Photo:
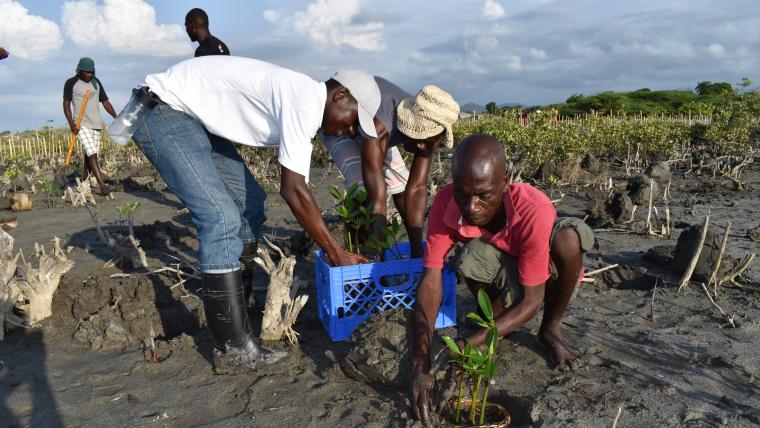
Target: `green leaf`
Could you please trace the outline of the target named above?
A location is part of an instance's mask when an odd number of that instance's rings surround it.
[[[356,197],[356,198],[359,202],[363,203],[367,198],[367,193],[365,189],[363,188],[362,188],[357,192]]]
[[[338,202],[340,202],[343,198],[343,196],[339,189],[335,186],[330,186],[328,189],[328,193]]]
[[[489,349],[489,355],[493,355],[495,353],[496,345],[498,341],[499,337],[498,333],[498,329],[494,327],[489,329],[486,340],[486,343]]]
[[[354,183],[347,189],[346,194],[346,198],[352,198],[354,195],[359,184],[358,183]]]
[[[494,359],[488,359],[485,363],[483,369],[483,375],[485,378],[490,380],[495,378],[497,373],[496,366],[496,365],[493,360]]]
[[[478,292],[478,300],[479,306],[481,310],[485,316],[487,320],[492,321],[493,319],[493,310],[490,299],[487,293],[481,288]]]
[[[452,352],[453,354],[458,355],[462,355],[462,351],[458,346],[455,341],[455,340],[448,336],[442,336],[441,338],[442,340]]]
[[[472,312],[471,312],[466,315],[466,317],[472,320],[478,325],[485,328],[489,328],[491,326],[477,314]]]

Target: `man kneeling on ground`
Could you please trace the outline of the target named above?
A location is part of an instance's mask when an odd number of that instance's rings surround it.
[[[473,134],[456,147],[452,172],[453,182],[436,195],[429,216],[423,277],[417,291],[414,320],[413,380],[411,398],[414,415],[418,419],[427,419],[429,394],[434,378],[430,372],[430,353],[432,333],[442,297],[441,280],[446,255],[456,242],[465,243],[454,256],[456,269],[475,297],[481,288],[489,294],[493,305],[495,321],[501,336],[509,334],[533,318],[543,302],[544,314],[538,337],[558,365],[572,363],[576,357],[564,346],[560,331],[560,321],[577,287],[582,272],[583,253],[593,246],[593,231],[579,219],[571,218],[558,219],[552,203],[543,192],[527,184],[512,184],[507,169],[503,146],[493,137]],[[483,346],[488,330],[480,329],[471,336],[458,341],[461,348],[467,340],[475,346]]]

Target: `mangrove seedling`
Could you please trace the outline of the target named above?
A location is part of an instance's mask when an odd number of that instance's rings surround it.
[[[491,381],[496,377],[496,367],[494,359],[497,344],[500,339],[493,315],[493,310],[490,299],[484,289],[479,289],[478,294],[478,304],[483,316],[473,312],[468,313],[467,317],[483,328],[489,329],[484,349],[478,349],[467,343],[462,350],[453,338],[443,335],[442,340],[453,353],[452,363],[459,365],[464,369],[465,375],[459,381],[455,418],[455,424],[461,424],[461,406],[463,391],[464,377],[472,381],[472,397],[469,411],[470,423],[474,426],[478,414],[477,404],[480,403],[479,416],[479,424],[483,425],[485,418],[485,411]],[[480,396],[480,388],[485,379],[485,385],[481,400]]]
[[[367,198],[367,194],[365,188],[359,188],[358,184],[354,184],[342,193],[336,186],[332,186],[327,190],[336,201],[335,212],[343,221],[346,227],[345,234],[345,245],[349,252],[353,252],[360,253],[359,242],[359,231],[365,226],[370,225],[373,221],[375,216],[373,212],[373,204],[365,204]]]
[[[397,245],[399,233],[400,233],[402,224],[398,217],[394,216],[390,222],[386,223],[384,227],[377,232],[379,236],[372,234],[367,240],[367,246],[378,251],[379,255],[382,257],[387,249],[389,250],[395,260],[401,260],[402,258]]]

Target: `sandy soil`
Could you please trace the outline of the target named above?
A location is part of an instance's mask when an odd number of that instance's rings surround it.
[[[404,389],[409,374],[399,369],[406,349],[402,319],[388,329],[391,345],[376,347],[363,337],[353,337],[361,345],[352,353],[352,342],[331,343],[316,314],[313,263],[305,259],[297,265],[297,274],[309,279],[310,300],[294,328],[302,335],[286,361],[258,373],[219,374],[212,365],[210,337],[203,328],[202,308],[190,293],[198,284],[176,287],[172,275],[142,275],[127,268],[128,278],[109,278],[123,269],[102,267],[113,255],[99,242],[88,213],[68,206],[17,213],[18,227],[10,231],[25,254],[31,254],[35,242],[47,242],[56,235],[75,248],[70,256],[77,264],[64,278],[54,301],[54,315],[37,328],[12,330],[0,345],[0,426],[413,426]],[[541,316],[507,338],[500,347],[498,380],[490,393],[493,401],[509,407],[515,426],[610,426],[620,408],[619,426],[757,426],[760,421],[760,265],[756,262],[745,275],[744,287],[723,287],[717,303],[736,315],[741,328],[729,329],[696,283],[678,293],[677,278],[668,264],[648,262],[643,256],[650,247],[676,244],[679,228],[671,239],[611,231],[599,232],[600,247],[587,255],[586,270],[617,263],[625,266],[618,272],[610,272],[582,288],[566,313],[563,326],[568,345],[582,357],[583,366],[571,372],[555,368],[534,337]],[[759,226],[760,192],[733,192],[729,184],[707,177],[685,177],[676,172],[672,190],[674,220],[694,225],[702,223],[702,214],[711,209],[713,230],[720,237],[728,220],[733,224],[727,252],[736,259],[760,250],[760,243],[747,238],[747,231]],[[172,263],[171,255],[193,260],[197,242],[178,201],[170,193],[140,187],[117,193],[116,202],[98,198],[99,217],[110,222],[119,218],[113,206],[139,200],[137,224],[154,225],[142,235],[152,268]],[[275,194],[265,231],[279,241],[299,231],[298,224]],[[553,189],[554,198],[560,190],[566,194],[557,207],[560,215],[584,217],[590,187]],[[314,190],[323,208],[327,208],[327,185],[338,182],[333,172],[314,171]],[[458,291],[458,328],[466,329],[464,314],[474,308],[474,301],[460,284]],[[379,376],[357,376],[344,368],[347,355],[354,369],[382,368]],[[158,364],[146,359],[151,328],[157,338]],[[760,168],[754,166],[746,175],[750,188],[760,189]],[[250,311],[256,330],[262,307],[260,303]],[[650,319],[650,302],[655,281],[654,320]]]

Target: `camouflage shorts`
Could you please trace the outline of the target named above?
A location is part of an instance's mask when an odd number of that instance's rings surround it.
[[[462,277],[486,284],[494,284],[501,292],[502,302],[505,308],[522,298],[523,288],[518,281],[517,259],[493,246],[483,239],[473,239],[458,249],[454,257],[453,263],[457,271]],[[580,219],[572,217],[568,217],[555,220],[550,238],[550,248],[557,231],[565,227],[573,227],[579,235],[582,254],[592,249],[594,244],[594,237],[592,229]],[[550,263],[552,279],[557,279],[557,271],[550,258]]]

